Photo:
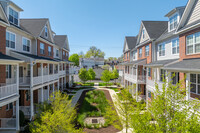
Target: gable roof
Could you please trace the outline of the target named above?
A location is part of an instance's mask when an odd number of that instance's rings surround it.
[[[182,14],[184,12],[185,8],[185,6],[179,6],[181,7],[176,7],[166,14],[165,17],[169,17],[178,11]]]
[[[125,52],[125,47],[127,43],[127,45],[129,50],[133,49],[134,48],[135,48],[137,40],[137,36],[126,36],[125,39],[124,43],[124,47],[123,52]]]
[[[152,39],[157,39],[168,27],[168,21],[142,21],[143,24],[151,40]]]
[[[48,20],[47,18],[44,18],[40,19],[20,19],[20,26],[26,31],[30,33],[35,37],[39,37],[41,32],[42,32],[42,31]]]
[[[54,39],[55,44],[62,48],[66,48],[64,49],[69,50],[68,40],[67,35],[56,35],[55,34]]]

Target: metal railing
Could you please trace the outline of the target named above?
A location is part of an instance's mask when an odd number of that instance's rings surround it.
[[[11,97],[9,96],[17,95],[18,94],[17,85],[18,84],[9,84],[11,85],[4,84],[0,84],[0,100],[6,98]]]
[[[16,118],[0,118],[0,129],[16,129]]]

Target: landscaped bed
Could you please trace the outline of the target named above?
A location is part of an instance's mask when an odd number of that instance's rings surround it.
[[[109,124],[106,119],[104,124],[93,124],[87,125],[84,123],[86,118],[88,119],[89,118],[102,119],[106,112],[106,107],[110,106],[108,102],[108,101],[112,103],[112,100],[110,95],[108,91],[106,90],[95,90],[91,91],[84,91],[81,96],[78,102],[77,110],[78,112],[78,120],[77,118],[78,124],[79,126],[84,127],[84,131],[87,132],[111,133],[115,133],[119,131],[119,130],[110,125]],[[100,128],[103,127],[105,128]],[[118,117],[117,115],[116,117]]]

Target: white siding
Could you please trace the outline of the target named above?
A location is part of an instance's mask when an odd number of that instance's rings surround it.
[[[188,21],[186,25],[190,24],[200,19],[200,0],[196,0],[197,2],[196,3],[192,9],[190,15],[188,19]]]
[[[143,26],[142,28],[140,38],[140,42],[138,43],[141,43],[149,39],[149,37],[146,30],[145,29],[144,27],[144,39],[143,36],[143,31],[142,33],[143,29]]]
[[[165,56],[159,56],[158,47],[158,45],[161,43],[158,44],[156,44],[156,54],[157,60],[164,60],[171,59],[175,59],[179,58],[179,54],[172,54],[172,40],[177,39],[179,38],[177,37],[175,38],[169,39],[165,41],[164,40],[165,46]],[[164,42],[160,42],[162,43]]]

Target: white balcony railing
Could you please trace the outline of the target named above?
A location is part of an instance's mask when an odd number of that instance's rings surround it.
[[[30,116],[31,114],[31,110],[30,106],[19,106],[19,110],[21,110],[24,114],[26,116]],[[13,111],[13,115],[16,115],[16,106],[14,106]]]
[[[152,87],[150,88],[155,88],[157,82],[157,84],[159,89],[162,89],[163,83],[164,82],[151,80],[147,78],[147,80],[146,85]]]
[[[119,71],[119,76],[122,77],[123,75],[123,71]]]
[[[17,86],[17,84],[13,84],[9,85],[5,84],[0,84],[0,100],[6,98],[11,97],[9,96],[17,95],[18,94],[16,86]]]
[[[16,118],[0,118],[0,129],[16,129]]]
[[[139,75],[138,78],[138,82],[142,83],[146,83],[146,76],[144,75]]]
[[[33,77],[33,85],[43,84],[42,83],[42,76],[37,76],[39,77]]]
[[[127,80],[131,82],[136,83],[136,75],[130,74],[125,73],[124,76],[125,80]]]
[[[22,85],[29,85],[30,83],[30,77],[19,77],[19,84]]]
[[[67,73],[65,72],[67,71],[63,70],[58,72],[59,76],[64,75]]]

